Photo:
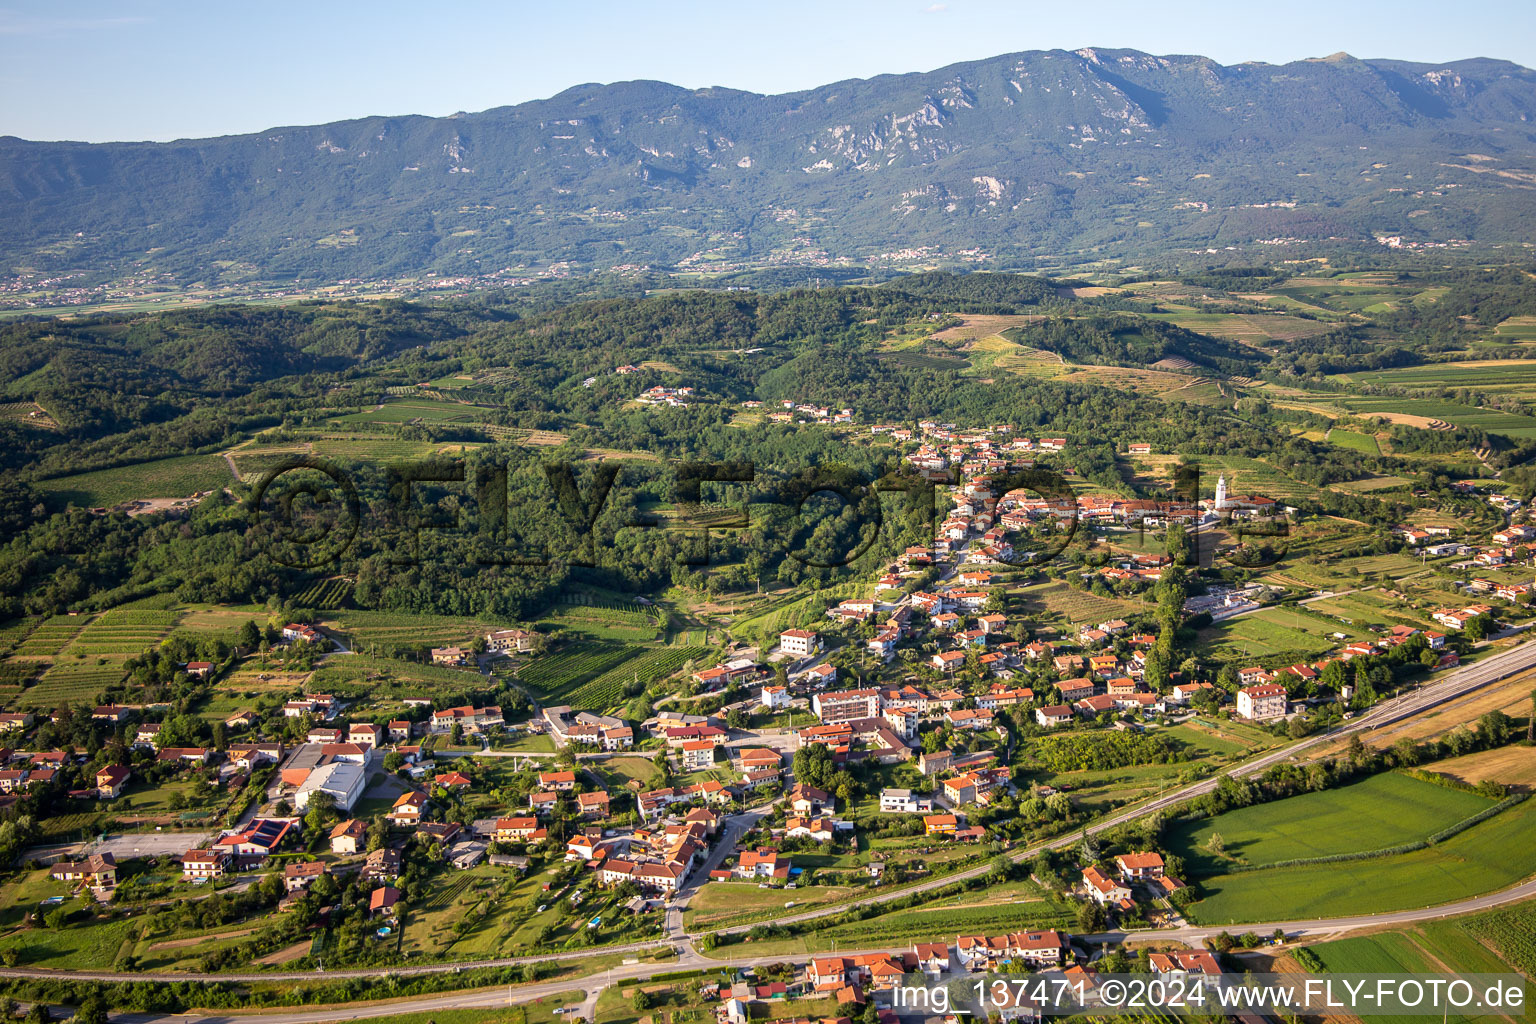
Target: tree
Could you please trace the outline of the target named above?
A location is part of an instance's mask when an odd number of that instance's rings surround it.
[[[262,633],[254,620],[247,620],[240,628],[237,637],[237,645],[247,651],[252,652],[256,651],[262,643]]]
[[[105,1000],[100,994],[93,992],[82,1001],[74,1016],[74,1024],[108,1024],[108,1008]]]
[[[1501,710],[1495,709],[1484,714],[1479,720],[1479,734],[1485,746],[1490,748],[1500,746],[1507,742],[1513,730],[1513,721]]]
[[[1078,907],[1077,913],[1078,931],[1082,933],[1096,933],[1104,931],[1107,926],[1107,915],[1104,908],[1096,902],[1089,900]]]
[[[1208,851],[1215,855],[1220,856],[1224,853],[1225,849],[1224,839],[1221,833],[1217,832],[1213,832],[1207,842],[1206,847]]]

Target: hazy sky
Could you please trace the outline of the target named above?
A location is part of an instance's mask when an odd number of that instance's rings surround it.
[[[648,78],[694,87],[721,85],[763,92],[791,91],[852,77],[929,69],[1017,50],[1098,46],[1208,55],[1224,63],[1258,59],[1276,63],[1339,51],[1436,63],[1482,55],[1536,67],[1536,4],[1529,0],[1291,0],[1287,3],[1016,0],[713,0],[598,0],[558,3],[355,0],[0,0],[0,135],[94,141],[212,136],[377,114],[451,114],[550,96],[574,84]]]

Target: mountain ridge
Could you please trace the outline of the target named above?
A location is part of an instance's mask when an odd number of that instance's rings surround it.
[[[778,264],[944,260],[1020,265],[1052,257],[1131,258],[1164,247],[1250,246],[1273,238],[1369,245],[1384,234],[1440,245],[1449,240],[1520,241],[1522,219],[1536,211],[1536,71],[1488,57],[1433,64],[1335,55],[1284,64],[1222,64],[1198,55],[1155,56],[1134,50],[1086,47],[1079,50],[1026,51],[919,72],[850,79],[791,93],[762,94],[716,86],[694,90],[650,80],[572,86],[549,98],[443,117],[382,115],[177,142],[63,143],[0,138],[0,215],[14,229],[0,240],[0,261],[14,273],[56,272],[91,265],[146,268],[188,283],[249,277],[374,278],[416,273],[512,278],[560,262],[579,268],[634,266],[703,271]],[[1423,188],[1424,175],[1441,176],[1446,189]]]

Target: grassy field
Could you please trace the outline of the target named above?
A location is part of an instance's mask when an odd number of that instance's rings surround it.
[[[1309,657],[1329,651],[1338,643],[1330,634],[1343,633],[1354,639],[1364,638],[1365,634],[1338,621],[1310,614],[1306,611],[1287,608],[1267,608],[1253,613],[1224,620],[1200,631],[1199,645],[1207,656],[1223,661],[1251,661],[1278,655]]]
[[[1536,822],[1536,811],[1528,802],[1512,808],[1433,847],[1390,857],[1350,862],[1262,870],[1204,878],[1199,882],[1205,897],[1189,907],[1189,916],[1203,924],[1314,918],[1395,911],[1450,902],[1505,888],[1536,872],[1536,849],[1528,839]],[[1355,839],[1359,849],[1380,845],[1376,838],[1392,834],[1394,825],[1373,826],[1368,838]],[[1362,806],[1360,814],[1369,816],[1371,809]]]
[[[1380,454],[1380,449],[1375,436],[1350,430],[1335,427],[1331,429],[1325,437],[1328,442],[1338,447],[1355,450],[1374,455]]]
[[[660,772],[650,758],[637,756],[618,756],[590,763],[608,782],[610,789],[617,790],[633,780],[638,783],[642,791],[654,788],[660,782]]]
[[[1184,856],[1190,871],[1196,877],[1220,873],[1238,865],[1253,865],[1383,848],[1417,840],[1477,813],[1490,805],[1489,799],[1393,773],[1381,773],[1349,785],[1231,811],[1212,819],[1182,824],[1169,835],[1170,848]],[[1213,833],[1221,834],[1226,850],[1220,857],[1210,853],[1207,846]]]
[[[82,507],[110,506],[138,498],[180,498],[228,484],[233,480],[228,466],[219,455],[208,454],[176,457],[109,469],[76,474],[38,481],[35,486],[60,502],[71,502]]]
[[[815,886],[798,890],[759,889],[755,882],[710,882],[702,887],[690,902],[685,914],[685,926],[692,930],[711,930],[764,920],[770,920],[782,914],[806,910],[842,901],[857,890],[843,886]]]

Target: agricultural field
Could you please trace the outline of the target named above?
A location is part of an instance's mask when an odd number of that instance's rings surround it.
[[[1428,629],[1435,629],[1436,625],[1430,618],[1430,610],[1416,608],[1405,601],[1388,598],[1378,591],[1364,590],[1309,602],[1305,607],[1315,614],[1326,615],[1358,628],[1378,631],[1402,624]],[[1416,585],[1413,592],[1416,597],[1428,596]]]
[[[1207,656],[1225,662],[1263,661],[1270,658],[1295,659],[1309,658],[1333,649],[1339,642],[1331,636],[1341,632],[1352,639],[1364,639],[1367,634],[1336,620],[1315,615],[1304,609],[1271,607],[1218,622],[1200,631],[1198,645]]]
[[[311,443],[311,450],[316,456],[344,461],[379,461],[420,459],[437,453],[443,446],[430,442],[376,435],[328,436],[318,438]],[[463,446],[455,443],[454,449]]]
[[[472,670],[360,654],[348,656],[333,656],[320,664],[311,677],[312,686],[348,695],[375,696],[386,694],[395,697],[426,695],[443,692],[458,694],[470,688],[484,685],[484,679]]]
[[[1514,316],[1506,319],[1495,328],[1495,336],[1511,341],[1520,342],[1536,340],[1536,316]]]
[[[557,603],[535,623],[546,631],[558,629],[587,639],[642,643],[656,638],[660,623],[660,615],[654,607],[648,608],[633,602],[584,594],[581,603]]]
[[[1145,614],[1146,605],[1138,601],[1104,597],[1085,591],[1077,590],[1061,580],[1028,585],[1009,592],[1009,615],[1048,616],[1065,623],[1076,625],[1101,622],[1112,618]]]
[[[1393,396],[1366,396],[1336,395],[1338,405],[1357,416],[1378,416],[1389,420],[1423,426],[1434,419],[1460,427],[1473,427],[1519,439],[1536,438],[1536,418],[1488,409],[1476,408],[1447,400]]]
[[[848,583],[825,588],[815,594],[807,594],[798,590],[775,596],[753,607],[748,614],[732,623],[731,630],[739,638],[753,637],[766,634],[776,635],[786,629],[814,626],[820,617],[816,610],[822,605],[831,606],[843,600],[867,594],[868,585]]]
[[[1424,922],[1396,929],[1321,943],[1308,947],[1331,973],[1431,974],[1435,973],[1490,974],[1510,973],[1514,958],[1507,964],[1484,932],[1502,913],[1519,918],[1520,908],[1490,914]],[[1422,1018],[1373,1016],[1372,1020],[1408,1022]],[[1500,936],[1507,943],[1518,936],[1504,932]],[[1469,1019],[1500,1019],[1495,1016]]]
[[[1188,313],[1146,314],[1149,318],[1163,320],[1185,329],[1258,347],[1268,347],[1278,342],[1286,342],[1314,336],[1330,330],[1333,325],[1328,322],[1278,314],[1213,313],[1187,312]]]
[[[1134,465],[1139,476],[1164,483],[1171,482],[1175,466],[1186,458],[1201,465],[1201,489],[1203,494],[1213,493],[1218,476],[1225,476],[1230,495],[1256,494],[1270,497],[1283,502],[1314,499],[1318,489],[1289,476],[1279,469],[1261,460],[1232,456],[1198,455],[1187,456],[1169,455],[1135,455],[1126,458]]]
[[[509,628],[517,623],[482,621],[453,616],[359,610],[344,610],[333,616],[322,616],[319,624],[343,637],[354,650],[368,652],[371,645],[387,647],[392,645],[427,646],[467,646],[477,637],[498,629]]]
[[[603,710],[624,702],[627,687],[638,685],[643,687],[684,667],[687,662],[704,658],[708,648],[683,646],[644,647],[627,644],[592,641],[578,641],[538,657],[518,670],[517,678],[534,691],[542,704],[567,704],[578,710]]]
[[[1327,917],[1384,912],[1446,903],[1505,888],[1536,872],[1536,850],[1529,842],[1530,831],[1536,824],[1536,810],[1527,803],[1513,807],[1434,846],[1403,854],[1368,860],[1269,869],[1201,878],[1203,898],[1189,907],[1189,917],[1203,924]],[[1375,846],[1377,839],[1392,834],[1393,824],[1373,824],[1369,838],[1356,838],[1357,843]],[[1370,820],[1371,808],[1360,808],[1353,820]],[[1306,845],[1297,840],[1294,849]]]
[[[1420,741],[1438,738],[1492,710],[1500,710],[1514,717],[1526,717],[1530,710],[1530,692],[1536,685],[1536,671],[1526,671],[1441,705],[1430,711],[1389,725],[1369,730],[1361,734],[1364,742],[1379,747],[1385,747],[1405,738]],[[1330,750],[1342,749],[1343,744],[1338,744]]]
[[[711,882],[702,886],[690,901],[685,913],[684,926],[690,930],[715,930],[772,919],[786,913],[801,912],[822,906],[841,902],[859,890],[845,886],[815,886],[794,890],[778,888],[759,889],[756,882]]]
[[[1437,762],[1433,767],[1434,772],[1471,784],[1491,780],[1526,792],[1536,789],[1536,748],[1516,745],[1511,745]]]
[[[367,410],[335,417],[334,422],[339,424],[365,423],[407,424],[415,422],[471,424],[485,419],[488,414],[494,414],[497,410],[490,407],[479,407],[455,402],[416,398],[404,398],[387,401]]]
[[[13,656],[19,659],[31,659],[50,658],[57,655],[79,635],[89,621],[87,617],[64,615],[48,619],[35,626],[13,645]]]
[[[0,419],[25,424],[38,429],[57,430],[59,425],[42,406],[34,402],[25,402],[0,403]]]
[[[1491,945],[1504,960],[1530,977],[1536,977],[1536,904],[1528,901],[1464,919],[1465,930]]]
[[[1377,440],[1374,435],[1362,433],[1337,427],[1329,429],[1326,438],[1328,442],[1338,447],[1359,451],[1376,456],[1381,453]]]
[[[142,498],[183,498],[230,484],[233,478],[227,464],[218,454],[183,456],[41,480],[35,486],[59,502],[69,502],[81,507],[107,507]]]
[[[335,577],[316,581],[291,599],[297,607],[305,609],[334,609],[342,607],[349,599],[352,589],[352,582],[346,578]]]
[[[1487,392],[1520,393],[1536,391],[1536,361],[1524,360],[1485,360],[1487,361],[1438,363],[1371,371],[1358,371],[1331,378],[1341,382],[1392,387],[1434,389],[1468,387]]]
[[[1342,787],[1231,811],[1213,819],[1183,823],[1170,832],[1169,847],[1184,858],[1191,874],[1198,877],[1248,866],[1391,847],[1424,838],[1488,808],[1491,800],[1388,771]],[[1220,833],[1224,849],[1219,855],[1210,849],[1211,836]]]

